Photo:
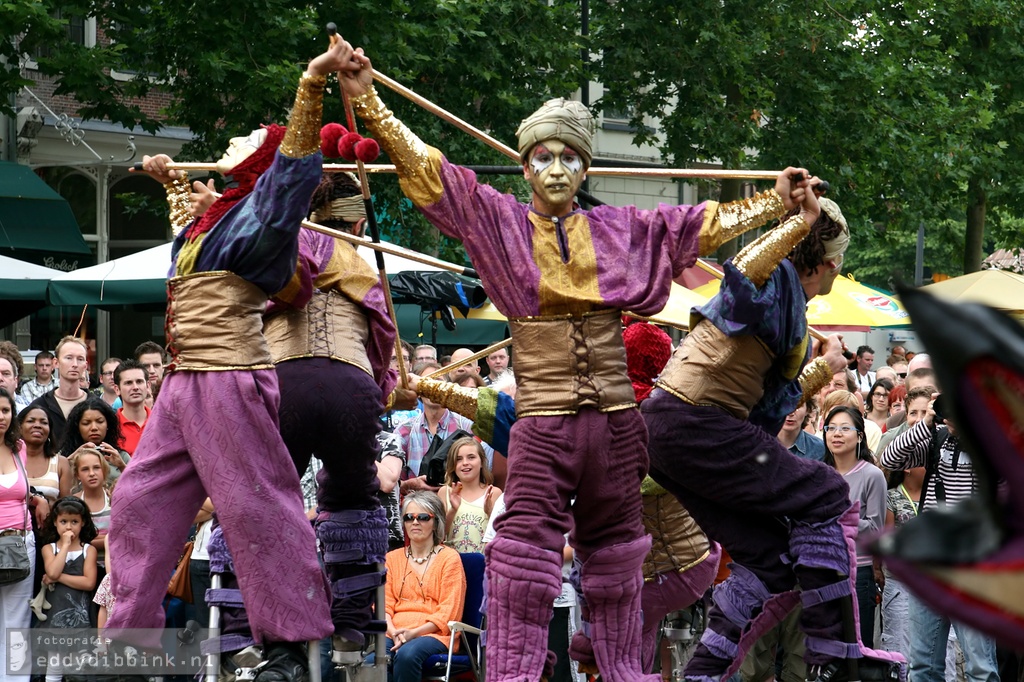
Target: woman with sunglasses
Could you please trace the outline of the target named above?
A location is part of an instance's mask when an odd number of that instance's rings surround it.
[[[886,513],[887,484],[883,472],[875,465],[875,461],[866,441],[864,419],[856,408],[848,406],[838,406],[827,413],[823,432],[826,448],[825,463],[834,467],[849,486],[850,502],[860,502],[858,530],[858,537],[879,531],[884,525]],[[857,551],[856,589],[858,604],[861,641],[869,648],[874,648],[874,623],[877,591],[871,553]]]
[[[387,646],[390,654],[388,669],[389,682],[418,682],[422,679],[422,664],[429,656],[446,652],[450,632],[448,622],[461,619],[466,591],[466,580],[459,553],[443,545],[445,512],[441,500],[434,492],[415,491],[405,495],[402,518],[409,545],[389,552],[386,557],[387,580],[385,609]]]

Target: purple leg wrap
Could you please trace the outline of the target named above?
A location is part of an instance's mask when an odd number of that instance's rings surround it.
[[[577,600],[580,610],[581,628],[572,635],[568,652],[571,659],[576,661],[589,670],[598,670],[591,639],[591,618],[590,609],[583,591],[582,582],[582,563],[577,556],[574,560],[569,579],[577,595]]]
[[[642,642],[642,663],[645,674],[651,672],[655,660],[657,635],[663,619],[668,613],[688,608],[704,595],[712,586],[717,573],[721,555],[721,547],[712,541],[708,555],[702,562],[682,572],[673,571],[655,576],[653,580],[645,581],[641,594],[643,619]]]
[[[525,543],[499,536],[485,547],[488,592],[487,615],[488,645],[486,650],[487,682],[535,682],[540,679],[550,658],[547,649],[547,630],[553,614],[553,601],[561,591],[561,555],[557,552],[541,549]]]
[[[646,535],[630,542],[617,544],[597,551],[585,558],[582,569],[582,587],[589,606],[591,619],[591,640],[601,678],[613,682],[632,682],[636,680],[661,680],[659,675],[646,676],[642,673],[639,653],[641,640],[642,618],[640,610],[640,593],[643,583],[641,565],[650,548],[651,538]]]
[[[207,549],[210,559],[210,573],[234,573],[234,565],[221,527],[215,523],[209,539]]]
[[[807,637],[806,661],[810,664],[827,664],[835,659],[859,658],[896,666],[901,680],[906,680],[907,668],[905,658],[897,652],[878,651],[867,648],[860,642],[859,611],[856,596],[856,540],[858,532],[859,502],[855,502],[843,515],[836,519],[813,526],[797,524],[792,535],[792,551],[795,558],[794,568],[803,587],[801,625]],[[852,637],[844,636],[840,604],[842,600],[848,600],[854,616]]]
[[[386,513],[382,507],[370,510],[354,510],[327,512],[321,511],[316,520],[316,532],[323,549],[325,563],[331,583],[332,594],[331,615],[336,634],[354,642],[365,642],[364,632],[372,619],[372,607],[376,588],[383,583],[384,576],[376,564],[383,563],[387,548],[388,531]]]
[[[118,565],[114,589],[118,604],[108,624],[114,637],[120,629],[163,628],[165,619],[161,604],[167,588],[153,577],[169,575],[179,552],[176,538],[184,537],[204,499],[210,496],[229,547],[255,639],[260,642],[301,642],[331,635],[328,583],[317,559],[315,537],[302,507],[298,475],[278,430],[278,385],[274,370],[208,372],[172,372],[166,377],[158,406],[153,410],[132,461],[118,482],[118,493],[112,499],[110,544]]]

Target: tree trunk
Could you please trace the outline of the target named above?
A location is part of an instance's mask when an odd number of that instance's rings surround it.
[[[982,250],[987,202],[987,197],[980,178],[973,177],[969,179],[968,188],[967,219],[963,268],[965,274],[980,270],[983,258]]]

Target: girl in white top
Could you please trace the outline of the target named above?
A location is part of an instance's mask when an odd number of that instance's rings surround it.
[[[446,484],[439,493],[446,510],[446,544],[461,553],[483,553],[483,536],[496,499],[500,496],[502,491],[493,485],[493,477],[480,443],[470,436],[455,441],[449,451],[446,464]]]
[[[105,540],[110,524],[110,497],[105,485],[109,472],[109,467],[101,452],[95,448],[90,450],[83,446],[69,459],[73,474],[82,490],[74,495],[82,500],[88,508],[98,534],[91,544],[96,549],[99,566],[105,566]]]

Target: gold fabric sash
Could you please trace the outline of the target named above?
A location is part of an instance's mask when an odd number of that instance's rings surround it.
[[[268,296],[260,288],[231,272],[215,271],[170,278],[168,282],[168,305],[166,317],[167,346],[172,358],[168,371],[220,371],[269,369],[273,367],[268,347],[262,333],[262,316]]]
[[[774,356],[764,344],[753,336],[727,336],[707,320],[702,320],[691,331],[677,349],[659,379],[656,385],[690,404],[718,406],[740,419],[747,419],[752,408],[761,398],[764,392],[764,381],[774,361]]]
[[[372,376],[372,371],[366,348],[369,338],[368,322],[362,310],[352,301],[336,291],[323,292],[316,289],[309,303],[302,309],[288,308],[273,314],[265,319],[263,332],[267,340],[274,363],[297,358],[310,357],[322,357],[355,365]]]
[[[583,407],[594,407],[603,412],[636,407],[635,394],[627,375],[626,358],[619,311],[589,312],[580,317],[559,316],[510,319],[517,389],[516,402],[517,417],[575,414]]]

